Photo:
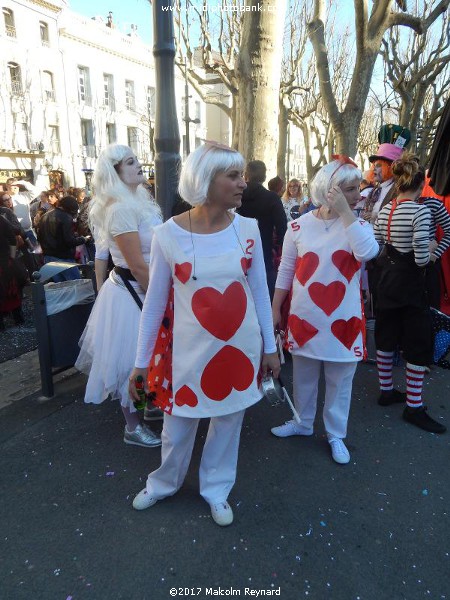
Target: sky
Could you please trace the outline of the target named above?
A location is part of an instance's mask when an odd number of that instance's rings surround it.
[[[118,29],[124,33],[130,33],[130,24],[137,24],[138,28],[137,31],[141,39],[147,44],[151,44],[152,36],[151,30],[152,26],[151,15],[152,9],[148,0],[127,0],[127,3],[122,0],[94,0],[68,0],[70,9],[75,12],[88,17],[101,16],[106,20],[109,11],[113,12],[113,21]]]

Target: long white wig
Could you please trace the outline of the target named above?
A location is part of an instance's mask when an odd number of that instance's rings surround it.
[[[340,186],[348,183],[356,179],[362,180],[362,174],[361,170],[351,164],[345,164],[338,160],[333,161],[322,167],[317,173],[310,185],[310,191],[312,203],[318,207],[323,205],[327,206],[327,195],[330,189],[334,186]]]
[[[208,192],[211,184],[217,174],[233,169],[243,171],[245,163],[244,159],[240,153],[226,146],[216,142],[206,142],[188,156],[182,168],[179,183],[179,193],[182,198],[193,206],[202,205],[207,201]]]
[[[117,168],[126,155],[133,151],[128,146],[116,144],[110,144],[101,152],[96,164],[92,180],[93,186],[93,197],[90,203],[89,220],[92,229],[97,240],[107,240],[109,227],[108,214],[108,207],[115,203],[129,205],[130,209],[138,211],[140,215],[161,216],[161,210],[148,191],[140,184],[135,191],[120,179]]]

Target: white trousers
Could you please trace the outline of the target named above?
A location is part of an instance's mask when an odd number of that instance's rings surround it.
[[[199,472],[200,488],[200,494],[210,504],[221,502],[226,500],[235,482],[241,428],[245,410],[223,416],[211,418],[202,454]],[[198,426],[200,419],[173,416],[165,414],[162,435],[161,466],[148,476],[146,487],[148,494],[159,500],[176,493],[183,484],[190,462]]]
[[[321,365],[324,364],[325,385],[325,399],[323,413],[323,420],[326,432],[330,435],[345,439],[347,432],[347,425],[351,399],[353,377],[357,366],[357,362],[348,363],[324,361],[293,355],[293,376],[294,402],[304,427],[312,430],[317,408],[318,387]]]

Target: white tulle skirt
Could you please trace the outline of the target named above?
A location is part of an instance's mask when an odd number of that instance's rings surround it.
[[[89,376],[85,394],[85,402],[99,404],[109,397],[113,399],[119,399],[122,406],[135,410],[128,393],[128,378],[134,366],[135,362],[139,324],[141,312],[135,301],[128,290],[124,286],[114,282],[114,273],[103,285],[96,300],[87,324],[79,343],[81,349],[75,365],[77,369]],[[143,302],[144,298],[141,288],[134,287]]]

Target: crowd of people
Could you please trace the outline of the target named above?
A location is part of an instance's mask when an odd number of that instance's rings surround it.
[[[23,289],[31,279],[32,273],[40,268],[44,263],[57,260],[76,263],[84,263],[94,259],[95,252],[93,239],[89,229],[88,216],[90,199],[83,188],[67,188],[57,187],[40,192],[28,181],[11,178],[4,184],[0,184],[0,215],[5,236],[2,236],[2,245],[0,275],[0,330],[5,330],[9,314],[15,325],[21,325],[24,321],[22,307]],[[80,277],[79,271],[76,267],[56,277],[55,282]],[[11,243],[13,235],[16,242]]]
[[[163,224],[160,209],[149,193],[141,165],[130,147],[112,144],[100,154],[93,177],[94,198],[86,198],[82,190],[49,190],[29,205],[28,220],[24,218],[23,203],[15,202],[11,190],[22,182],[10,182],[1,197],[0,226],[6,231],[0,253],[1,308],[18,316],[16,302],[21,293],[18,274],[10,275],[19,241],[31,243],[35,233],[45,261],[63,259],[75,262],[93,257],[94,241],[98,296],[80,343],[77,367],[88,375],[85,402],[98,404],[107,399],[118,400],[125,420],[124,443],[145,447],[161,447],[161,466],[148,475],[146,486],[134,497],[133,508],[143,510],[180,490],[187,472],[200,418],[211,419],[199,468],[200,493],[209,505],[214,522],[224,527],[234,520],[228,498],[236,477],[240,435],[245,409],[262,399],[261,379],[279,375],[280,364],[275,335],[279,336],[292,357],[294,403],[301,422],[291,420],[270,430],[278,438],[313,435],[321,371],[325,380],[323,420],[332,459],[340,465],[350,462],[346,439],[354,375],[359,361],[366,359],[366,312],[374,319],[381,406],[404,403],[403,420],[425,431],[444,434],[446,427],[428,414],[422,399],[423,379],[434,358],[430,307],[439,308],[439,260],[450,246],[450,216],[441,201],[422,194],[427,175],[416,157],[397,145],[383,142],[371,159],[372,169],[363,173],[352,159],[338,154],[317,172],[308,189],[299,179],[271,178],[266,189],[266,165],[257,159],[246,163],[237,151],[216,142],[206,142],[187,157],[180,174],[179,199],[171,218]],[[406,392],[394,388],[392,376],[394,358],[399,352],[405,362]],[[148,426],[148,422],[164,419],[161,437]]]

